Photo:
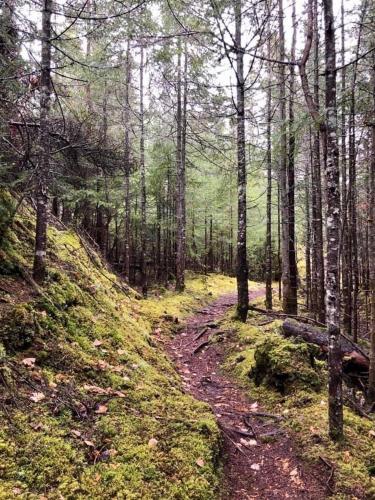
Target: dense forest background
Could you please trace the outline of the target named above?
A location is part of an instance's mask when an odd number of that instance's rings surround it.
[[[333,438],[342,434],[341,364],[338,341],[340,331],[354,342],[372,339],[368,401],[375,401],[374,267],[375,125],[374,120],[375,86],[374,5],[369,1],[339,2],[310,0],[304,3],[220,1],[190,2],[169,0],[165,2],[39,1],[8,0],[2,3],[0,41],[1,185],[33,203],[37,213],[33,275],[40,284],[46,277],[48,261],[47,226],[55,220],[76,230],[92,243],[120,276],[147,296],[148,289],[156,284],[183,290],[185,268],[201,272],[220,272],[238,276],[238,318],[246,320],[248,308],[248,278],[267,282],[266,309],[271,310],[274,297],[281,299],[284,313],[293,316],[305,311],[312,320],[327,326],[331,340],[330,359],[331,429]],[[10,225],[5,217],[1,230]]]

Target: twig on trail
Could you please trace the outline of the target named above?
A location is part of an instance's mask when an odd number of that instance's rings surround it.
[[[243,450],[231,437],[225,430],[220,422],[218,422],[220,428],[223,434],[230,440],[237,450],[241,453],[246,457],[247,457],[246,453]]]
[[[206,327],[202,329],[200,333],[190,341],[187,345],[189,346],[194,343],[194,342],[198,340],[209,330],[208,327]]]
[[[252,424],[250,423],[249,419],[249,415],[244,415],[243,417],[243,421],[246,426],[250,429],[253,434],[254,438],[257,439],[257,435]]]
[[[272,418],[278,420],[283,420],[281,419],[285,418],[280,415],[273,414],[269,413],[261,412],[251,412],[250,415],[266,418]]]
[[[257,326],[265,326],[272,323],[274,320],[272,319],[270,320],[268,320],[263,322],[257,323]]]
[[[202,349],[210,344],[210,342],[208,339],[200,344],[193,350],[192,355],[195,354],[196,354],[202,350]]]
[[[319,459],[330,469],[330,474],[328,480],[326,484],[327,489],[331,492],[329,493],[334,493],[334,492],[331,486],[331,482],[333,479],[335,469],[334,465],[327,461],[324,457],[320,456],[319,455]]]
[[[224,427],[223,424],[220,424],[221,428],[225,429],[228,432],[238,434],[242,436],[255,438],[255,433],[252,431],[250,432],[239,429],[232,427]]]

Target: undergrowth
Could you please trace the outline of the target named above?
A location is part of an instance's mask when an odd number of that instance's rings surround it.
[[[8,222],[1,240],[0,299],[0,416],[2,424],[0,432],[0,498],[95,499],[100,498],[149,499],[214,499],[218,481],[220,437],[215,421],[208,407],[183,393],[179,379],[157,340],[160,335],[200,304],[233,289],[234,279],[217,276],[190,276],[184,294],[156,293],[147,301],[138,300],[135,292],[121,283],[102,263],[96,254],[88,250],[76,234],[56,227],[50,227],[48,235],[48,280],[41,290],[30,279],[30,265],[32,261],[34,221],[32,211],[23,206],[13,220]]]
[[[375,422],[359,416],[348,408],[344,409],[345,440],[339,444],[335,444],[328,438],[326,371],[325,362],[318,359],[315,347],[285,339],[279,334],[281,320],[274,320],[257,313],[251,313],[247,323],[242,325],[233,320],[233,310],[228,312],[221,326],[224,330],[234,332],[235,336],[233,340],[231,351],[226,360],[225,367],[246,389],[250,397],[273,413],[278,413],[284,417],[283,424],[294,434],[301,456],[308,461],[323,463],[322,459],[333,466],[335,483],[331,498],[346,500],[357,498],[366,499],[375,498]],[[258,299],[259,304],[264,299]],[[327,477],[330,472],[327,467]]]

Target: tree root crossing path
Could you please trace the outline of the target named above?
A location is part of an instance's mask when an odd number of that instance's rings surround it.
[[[233,340],[233,332],[222,332],[218,323],[228,309],[236,303],[236,294],[222,296],[187,320],[183,329],[178,332],[168,345],[168,350],[182,379],[185,390],[196,398],[209,404],[215,415],[223,436],[224,472],[223,483],[219,497],[224,500],[261,499],[273,500],[280,499],[320,499],[327,498],[327,471],[307,465],[298,457],[297,448],[292,438],[280,423],[281,417],[270,413],[261,408],[261,402],[252,401],[241,387],[228,375],[224,374],[221,365]],[[263,289],[249,293],[251,300],[264,294]],[[221,342],[209,342],[215,336],[219,336]]]

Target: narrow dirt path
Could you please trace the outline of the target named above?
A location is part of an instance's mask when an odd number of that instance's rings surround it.
[[[198,399],[206,402],[211,406],[223,434],[225,463],[222,500],[263,499],[271,500],[290,499],[322,499],[327,497],[324,484],[325,473],[317,469],[310,468],[297,457],[293,440],[279,425],[277,419],[261,415],[262,410],[255,402],[250,400],[240,387],[220,370],[220,366],[225,357],[228,340],[224,337],[223,342],[211,344],[207,340],[220,330],[217,323],[223,316],[228,308],[235,304],[236,297],[233,293],[221,297],[188,319],[185,328],[176,335],[169,345],[168,349],[182,378],[185,389]],[[250,300],[264,294],[264,290],[250,292]]]

